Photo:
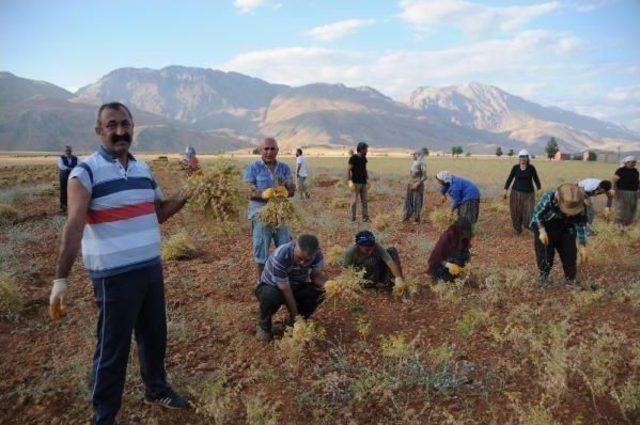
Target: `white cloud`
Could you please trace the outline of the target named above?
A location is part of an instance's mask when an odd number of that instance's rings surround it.
[[[579,12],[584,13],[588,13],[605,6],[613,2],[612,0],[575,0],[570,4]]]
[[[242,13],[248,13],[252,12],[256,8],[269,4],[269,0],[234,0],[233,4],[235,8],[236,8]],[[278,6],[280,5],[275,5]]]
[[[625,86],[615,88],[608,93],[604,96],[609,100],[613,102],[637,102],[640,107],[640,84],[635,85]]]
[[[331,41],[354,33],[361,28],[373,25],[376,21],[372,19],[350,19],[316,27],[313,28],[306,33],[310,37],[319,41]]]
[[[425,31],[442,24],[453,25],[466,32],[477,35],[499,30],[508,32],[519,30],[530,21],[538,17],[560,9],[561,5],[559,1],[552,1],[543,3],[521,6],[494,7],[462,0],[400,0],[400,6],[402,11],[398,16],[419,31]]]
[[[581,50],[584,46],[584,42],[579,38],[572,36],[566,36],[559,39],[557,43],[556,51],[561,54],[566,54],[575,52]]]

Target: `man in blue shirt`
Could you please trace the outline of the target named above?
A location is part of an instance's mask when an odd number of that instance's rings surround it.
[[[308,319],[322,301],[324,292],[324,284],[327,279],[323,271],[324,259],[316,236],[308,234],[302,234],[294,241],[289,242],[277,248],[267,261],[259,283],[255,290],[255,294],[260,304],[260,316],[256,335],[260,340],[267,341],[272,340],[272,317],[284,303],[289,313],[289,323],[293,323],[298,315]]]
[[[292,240],[289,226],[282,226],[275,228],[262,223],[257,214],[266,204],[274,192],[266,190],[283,184],[287,189],[290,197],[294,196],[295,188],[291,171],[288,165],[277,161],[278,147],[275,138],[265,138],[261,146],[261,159],[250,164],[246,168],[243,181],[251,185],[251,191],[248,212],[248,218],[252,223],[252,241],[254,260],[257,265],[258,280],[260,278],[269,254],[269,248],[272,238],[277,247]]]
[[[476,185],[470,181],[460,177],[452,175],[447,171],[441,171],[437,173],[436,178],[441,187],[441,193],[443,196],[443,204],[446,199],[446,195],[450,196],[452,201],[451,210],[453,211],[457,210],[458,216],[466,218],[470,223],[474,224],[478,221],[480,200],[480,193]]]

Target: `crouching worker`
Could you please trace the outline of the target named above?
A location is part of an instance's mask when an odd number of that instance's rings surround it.
[[[607,201],[606,206],[602,213],[604,218],[608,220],[611,215],[611,208],[613,201],[612,181],[593,178],[588,178],[582,180],[577,183],[580,188],[584,191],[585,197],[585,210],[588,222],[588,228],[590,235],[593,234],[592,224],[595,217],[595,210],[593,206],[592,198],[606,193]]]
[[[284,303],[289,313],[289,323],[293,324],[298,315],[308,319],[322,301],[324,293],[323,286],[327,279],[323,271],[324,259],[316,236],[308,234],[302,234],[295,240],[279,246],[267,260],[259,284],[254,291],[259,303],[260,315],[256,335],[261,341],[268,341],[273,338],[272,329],[272,317]]]
[[[473,237],[472,224],[468,219],[461,217],[447,229],[442,234],[438,240],[428,260],[428,274],[437,280],[441,280],[447,282],[452,282],[459,276],[470,259],[470,252],[471,240]]]
[[[535,207],[531,224],[535,237],[535,250],[537,262],[540,273],[540,283],[544,286],[548,286],[548,277],[554,262],[555,250],[559,254],[562,264],[566,281],[570,285],[575,284],[576,274],[577,252],[576,237],[580,246],[580,256],[583,263],[588,262],[588,253],[586,248],[587,234],[587,219],[584,202],[584,193],[576,184],[563,184],[554,191],[548,191],[540,199]]]
[[[356,234],[355,239],[355,244],[348,248],[345,252],[343,262],[344,267],[354,266],[365,270],[364,278],[368,282],[368,287],[376,287],[384,289],[392,289],[395,283],[403,282],[403,276],[398,250],[394,247],[384,249],[380,244],[376,243],[375,237],[373,233],[365,230]]]

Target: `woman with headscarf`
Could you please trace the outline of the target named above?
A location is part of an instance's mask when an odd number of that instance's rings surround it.
[[[473,237],[471,222],[462,216],[457,222],[451,225],[448,229],[444,231],[438,240],[428,260],[428,274],[435,279],[447,282],[452,282],[462,273],[463,269],[470,259],[470,254],[471,240]]]
[[[186,146],[185,153],[182,160],[183,164],[187,171],[187,174],[191,174],[199,168],[199,162],[197,158],[195,149],[191,146]]]
[[[621,166],[616,171],[612,180],[615,185],[616,211],[617,210],[616,222],[623,225],[629,225],[633,223],[636,214],[638,201],[638,193],[640,185],[639,173],[636,169],[637,163],[635,156],[626,156],[621,162]]]
[[[446,200],[446,195],[450,195],[452,204],[451,207],[452,212],[457,210],[458,216],[466,218],[470,223],[474,224],[478,221],[480,200],[480,192],[476,185],[470,181],[460,177],[453,175],[447,171],[441,171],[436,174],[436,179],[441,186],[441,193],[443,196],[443,204]]]
[[[535,203],[535,195],[534,182],[537,190],[541,190],[541,184],[535,167],[530,164],[530,156],[527,150],[522,150],[518,153],[519,163],[513,166],[504,187],[505,191],[504,198],[506,199],[509,188],[511,185],[510,200],[510,212],[512,224],[516,235],[520,235],[523,227],[528,228],[530,223]]]
[[[424,183],[427,178],[427,172],[424,160],[425,153],[421,151],[413,154],[414,161],[410,168],[410,178],[407,186],[404,207],[404,221],[407,221],[412,218],[416,224],[420,222],[420,216],[423,205],[424,189]]]

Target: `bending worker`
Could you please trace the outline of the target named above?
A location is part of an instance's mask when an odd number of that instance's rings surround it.
[[[457,211],[458,217],[465,217],[470,223],[475,224],[478,220],[479,216],[480,192],[476,185],[470,181],[460,177],[451,174],[447,171],[441,171],[436,174],[436,179],[441,186],[441,193],[443,196],[443,204],[446,200],[446,195],[450,196],[452,201],[451,210]]]
[[[611,209],[613,201],[613,194],[611,181],[594,178],[588,178],[580,181],[576,184],[585,192],[585,200],[586,212],[589,228],[592,224],[595,216],[595,210],[591,199],[602,194],[606,194],[607,199],[607,203],[603,213],[604,219],[610,219]]]
[[[395,283],[403,283],[403,276],[399,254],[395,247],[391,247],[386,249],[376,242],[375,237],[373,233],[365,230],[356,234],[355,239],[355,244],[346,249],[342,263],[344,267],[354,266],[365,270],[364,279],[369,282],[369,287],[377,287],[385,289],[392,289]]]
[[[583,191],[574,184],[563,184],[554,191],[549,191],[544,194],[535,206],[531,224],[535,237],[535,250],[537,262],[540,273],[540,282],[543,286],[547,286],[549,282],[549,274],[553,266],[555,251],[558,252],[563,267],[566,283],[571,285],[575,284],[577,256],[576,237],[580,246],[580,256],[583,263],[588,262],[588,252],[586,248],[587,236],[587,220],[585,209]]]
[[[472,224],[465,218],[459,218],[456,223],[452,224],[449,228],[445,230],[439,238],[428,260],[428,274],[435,279],[447,282],[453,282],[462,272],[471,257],[470,250],[473,233]]]
[[[293,324],[298,315],[308,319],[322,301],[324,293],[324,284],[327,280],[323,271],[324,259],[317,237],[309,234],[302,234],[295,240],[282,245],[276,249],[267,261],[259,283],[255,290],[255,294],[259,302],[260,316],[256,331],[257,338],[263,341],[268,341],[273,338],[272,329],[272,317],[284,304],[289,312],[288,324]]]

